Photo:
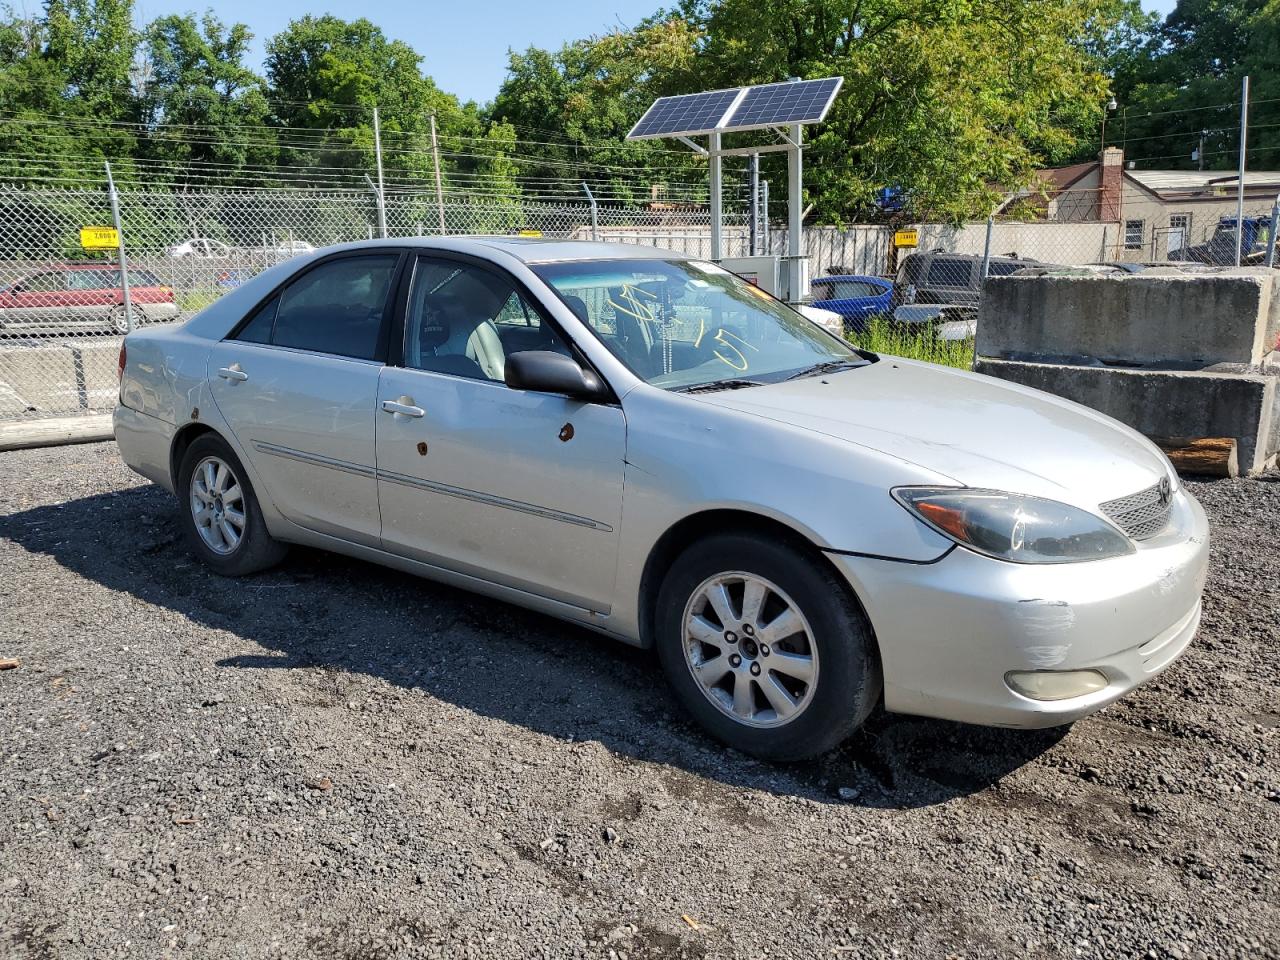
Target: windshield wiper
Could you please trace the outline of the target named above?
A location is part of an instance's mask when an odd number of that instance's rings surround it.
[[[717,391],[722,390],[731,390],[766,385],[761,381],[746,379],[727,379],[697,384],[676,389],[674,392],[692,393]]]
[[[833,372],[843,369],[849,369],[865,365],[864,361],[843,359],[824,361],[813,365],[785,378],[786,381]]]

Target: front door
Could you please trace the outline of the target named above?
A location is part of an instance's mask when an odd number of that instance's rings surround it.
[[[505,274],[468,262],[426,256],[417,261],[405,318],[404,367],[385,367],[379,384],[376,441],[383,544],[393,552],[592,611],[607,613],[614,584],[626,433],[621,407],[508,388],[502,380],[506,355],[522,349],[549,349],[571,354],[563,338]]]
[[[208,376],[215,403],[258,472],[265,494],[285,517],[307,529],[377,547],[380,533],[374,442],[376,398],[389,324],[387,314],[399,253],[331,258],[306,271],[256,311],[234,336],[218,343],[210,354]]]

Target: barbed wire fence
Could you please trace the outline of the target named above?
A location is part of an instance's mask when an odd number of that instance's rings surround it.
[[[141,325],[180,322],[269,267],[314,248],[379,236],[384,220],[388,237],[534,234],[554,238],[649,244],[703,258],[712,257],[709,209],[688,199],[658,198],[642,205],[596,202],[587,189],[581,201],[523,200],[511,196],[440,194],[426,187],[352,188],[179,188],[132,182],[115,190],[119,219],[113,217],[111,192],[104,184],[0,188],[0,422],[109,413],[116,401],[118,355],[122,334]],[[903,304],[944,304],[975,310],[983,278],[1035,263],[1072,266],[1108,263],[1167,263],[1183,268],[1221,261],[1230,244],[1215,218],[1200,216],[1196,221],[1100,219],[1098,191],[1076,191],[1014,203],[983,223],[806,227],[803,246],[814,280],[828,275],[880,277],[893,281],[890,295],[873,309],[888,314]],[[751,252],[746,212],[736,203],[724,223],[722,256],[740,257],[752,252],[785,257],[787,231],[764,220],[756,250]],[[127,255],[127,272],[120,269],[118,248],[90,251],[81,246],[81,228],[118,226]],[[1246,217],[1261,222],[1276,209],[1269,201],[1249,204]],[[812,291],[817,299],[839,298],[840,290],[829,284]],[[1245,262],[1263,262],[1256,241],[1268,235],[1260,228]]]

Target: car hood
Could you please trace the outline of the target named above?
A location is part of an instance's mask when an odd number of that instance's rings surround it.
[[[698,400],[842,439],[907,461],[971,487],[993,488],[1049,498],[1092,509],[1098,504],[1148,488],[1168,472],[1163,454],[1141,435],[1101,413],[1055,396],[990,377],[892,357],[881,357],[877,363],[833,374],[758,387],[700,395]]]

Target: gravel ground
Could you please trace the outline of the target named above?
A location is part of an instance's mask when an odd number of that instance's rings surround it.
[[[297,549],[281,569],[244,581],[219,580],[181,547],[172,497],[127,472],[111,443],[0,454],[0,656],[19,656],[21,667],[0,674],[0,957],[602,957],[1268,957],[1280,957],[1280,527],[1280,483],[1248,480],[1194,485],[1214,522],[1213,564],[1201,637],[1169,672],[1115,706],[1065,731],[1007,732],[880,714],[842,750],[809,765],[774,767],[720,749],[683,719],[649,656],[542,617],[355,561]]]

